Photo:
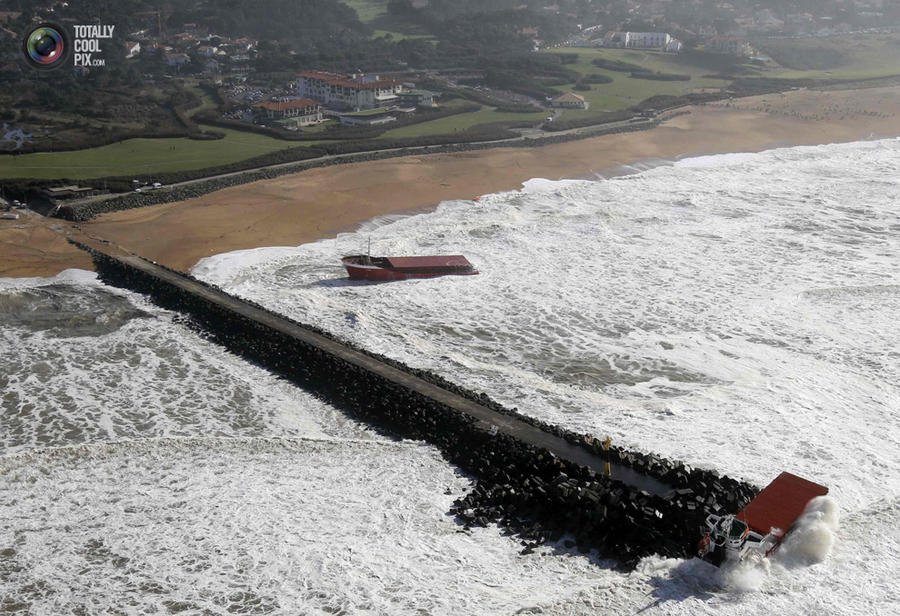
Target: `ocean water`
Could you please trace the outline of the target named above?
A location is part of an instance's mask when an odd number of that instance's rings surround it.
[[[648,558],[631,574],[557,544],[522,557],[520,544],[493,526],[466,533],[447,516],[448,505],[471,485],[425,443],[387,440],[323,403],[197,336],[173,313],[159,309],[137,295],[104,286],[89,273],[69,271],[53,279],[0,280],[0,608],[12,613],[371,614],[633,613],[666,614],[891,614],[900,601],[896,583],[900,570],[900,331],[895,322],[900,310],[900,139],[689,159],[604,181],[529,181],[521,190],[442,204],[432,213],[376,219],[358,231],[308,245],[234,252],[202,260],[192,272],[200,278],[414,366],[427,368],[539,418],[765,485],[784,469],[829,486],[830,497],[807,513],[802,530],[766,563],[723,572],[699,562]],[[479,276],[374,284],[350,283],[340,266],[340,255],[363,252],[370,239],[373,254],[462,253],[478,266]]]

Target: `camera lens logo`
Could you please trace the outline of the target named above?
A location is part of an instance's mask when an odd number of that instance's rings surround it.
[[[26,59],[32,66],[43,70],[47,70],[59,67],[68,55],[70,50],[69,39],[64,29],[54,24],[45,23],[33,28],[25,37],[23,43],[23,51]]]

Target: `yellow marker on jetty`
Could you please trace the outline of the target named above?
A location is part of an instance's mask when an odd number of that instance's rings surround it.
[[[605,467],[606,476],[609,477],[611,476],[611,471],[609,459],[609,452],[611,444],[611,438],[607,437],[603,444],[603,449],[607,452],[606,456]]]

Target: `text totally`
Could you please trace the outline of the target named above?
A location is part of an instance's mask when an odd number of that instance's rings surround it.
[[[108,39],[112,38],[115,27],[114,25],[74,25],[75,37],[81,39]]]

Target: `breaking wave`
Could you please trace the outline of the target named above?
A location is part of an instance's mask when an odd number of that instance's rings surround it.
[[[819,496],[810,501],[805,510],[774,555],[777,562],[788,567],[807,566],[822,562],[831,552],[835,542],[839,524],[839,515],[837,502],[833,498],[826,496]]]

